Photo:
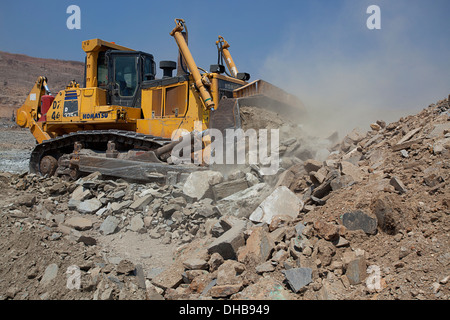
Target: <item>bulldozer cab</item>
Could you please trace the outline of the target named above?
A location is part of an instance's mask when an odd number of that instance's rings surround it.
[[[139,51],[128,51],[109,50],[99,53],[97,63],[98,87],[107,90],[107,104],[112,105],[116,105],[126,107],[133,107],[140,108],[141,104],[141,94],[140,89],[143,81],[149,81],[154,79],[156,73],[153,55]]]

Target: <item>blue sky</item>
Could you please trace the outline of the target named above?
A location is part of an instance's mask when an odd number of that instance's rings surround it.
[[[230,50],[239,70],[249,72],[253,79],[262,78],[295,94],[320,117],[335,118],[343,115],[348,121],[340,125],[346,127],[359,125],[366,126],[368,119],[377,116],[389,121],[407,112],[414,112],[450,94],[450,0],[345,0],[215,1],[211,0],[183,1],[78,1],[12,1],[0,0],[0,50],[40,57],[83,61],[85,56],[80,44],[85,39],[100,38],[154,54],[156,61],[177,59],[177,47],[169,33],[174,27],[174,18],[185,18],[189,32],[189,45],[198,65],[207,68],[218,60],[215,44],[218,35],[224,36],[231,46]],[[67,7],[74,4],[81,8],[81,30],[66,29]],[[369,30],[365,24],[370,15],[365,10],[373,3],[381,8],[381,30]]]

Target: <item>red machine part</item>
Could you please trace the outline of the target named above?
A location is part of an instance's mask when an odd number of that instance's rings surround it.
[[[54,96],[48,95],[43,95],[41,98],[41,116],[38,121],[39,122],[44,122],[48,119],[46,119],[46,115],[52,104],[55,98]]]

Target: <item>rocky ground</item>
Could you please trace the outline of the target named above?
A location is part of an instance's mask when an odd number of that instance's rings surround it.
[[[263,176],[257,166],[244,167],[226,173],[213,170],[194,172],[176,185],[140,184],[103,178],[98,172],[71,182],[57,177],[46,178],[26,173],[26,167],[8,168],[6,160],[11,149],[29,151],[34,142],[20,129],[2,127],[0,184],[3,191],[0,196],[0,296],[4,299],[196,299],[289,299],[436,300],[447,300],[450,296],[449,286],[450,240],[449,236],[450,112],[449,100],[445,99],[429,106],[419,113],[389,124],[379,121],[373,123],[369,131],[355,129],[340,141],[334,136],[316,143],[316,148],[306,147],[305,139],[294,135],[282,135],[280,152],[282,156],[280,173],[274,177]],[[28,142],[15,144],[23,138]]]

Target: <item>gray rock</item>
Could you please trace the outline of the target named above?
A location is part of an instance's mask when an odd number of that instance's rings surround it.
[[[154,278],[164,270],[163,268],[152,268],[147,272],[146,277],[147,278],[151,280]]]
[[[282,271],[285,276],[288,283],[292,290],[296,293],[300,291],[303,287],[309,284],[312,280],[312,269],[310,268],[293,268],[286,270]]]
[[[117,213],[121,212],[121,211],[129,206],[132,202],[131,200],[128,200],[120,202],[115,202],[111,204],[111,210],[113,213]]]
[[[135,270],[138,286],[138,287],[142,289],[146,289],[145,278],[144,270],[143,269],[142,265],[138,264],[137,263]]]
[[[129,228],[132,232],[133,231],[137,232],[144,228],[145,225],[143,220],[140,215],[136,215],[131,219]]]
[[[343,225],[350,230],[357,230],[361,229],[368,234],[376,234],[377,230],[377,220],[374,218],[372,218],[363,212],[359,210],[345,213],[342,218]]]
[[[116,217],[112,216],[108,216],[103,222],[100,227],[100,231],[105,235],[107,235],[115,233],[119,223],[119,221]]]
[[[118,191],[113,194],[113,198],[116,200],[118,200],[122,199],[125,195],[125,191],[121,190],[119,191]]]
[[[89,246],[98,244],[95,238],[88,236],[81,235],[77,240],[77,242],[81,242]]]
[[[71,199],[81,201],[83,201],[92,196],[92,194],[90,190],[85,188],[84,187],[80,185],[74,190],[71,196]]]
[[[81,202],[80,200],[73,199],[71,198],[68,202],[68,209],[71,210],[77,210],[77,209]]]
[[[93,198],[91,199],[80,202],[77,208],[77,210],[81,213],[85,213],[89,214],[94,213],[104,205],[98,200],[99,199]]]
[[[46,267],[46,268],[43,276],[40,281],[40,283],[41,285],[46,286],[51,283],[52,280],[56,278],[59,269],[57,264],[51,264]]]
[[[245,178],[249,186],[251,187],[261,182],[259,180],[254,174],[250,173],[246,173],[246,177]]]
[[[404,149],[402,149],[401,151],[400,149],[401,156],[405,158],[408,158],[409,156],[408,152]]]
[[[402,181],[398,178],[394,176],[394,177],[391,178],[390,183],[395,189],[401,193],[405,193],[407,190],[405,186]]]
[[[350,284],[355,285],[361,283],[365,279],[367,275],[366,270],[366,262],[364,258],[365,257],[359,257],[355,259],[351,261],[350,261],[347,267],[345,275],[346,275],[350,283]]]
[[[109,288],[107,289],[101,294],[100,299],[103,300],[112,300],[113,298],[113,288]]]

